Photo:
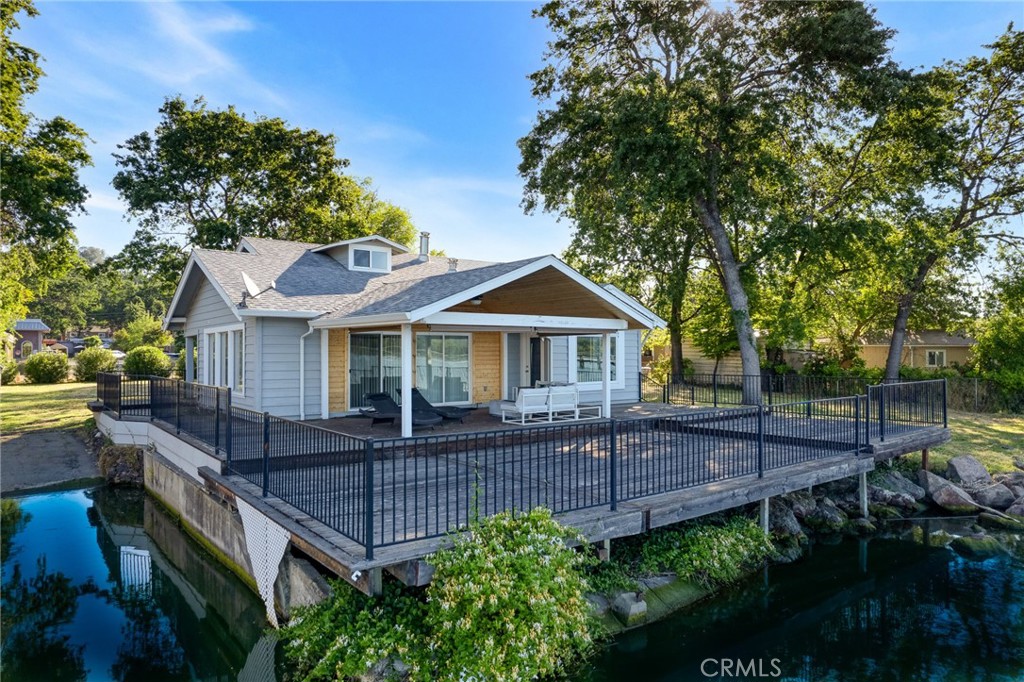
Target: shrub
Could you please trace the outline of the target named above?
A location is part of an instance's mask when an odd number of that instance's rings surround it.
[[[129,350],[124,360],[123,368],[126,375],[151,375],[165,377],[169,375],[171,370],[171,361],[161,349],[153,346],[142,346]]]
[[[23,373],[32,383],[45,384],[59,383],[65,381],[68,375],[68,357],[62,353],[52,352],[39,352],[33,354],[24,362]]]
[[[98,373],[114,371],[116,364],[116,359],[112,351],[99,347],[89,347],[79,352],[76,356],[74,373],[76,380],[83,382],[91,382],[95,381]]]
[[[437,678],[452,679],[524,680],[558,673],[592,646],[589,611],[585,597],[588,587],[582,572],[583,556],[565,545],[573,533],[553,520],[550,512],[540,507],[525,515],[499,514],[481,521],[468,533],[456,537],[453,547],[436,552],[429,560],[436,568],[433,582],[427,587],[428,601],[426,624],[430,632],[428,648],[432,653]]]
[[[4,385],[8,385],[14,382],[18,376],[19,370],[17,362],[7,359],[0,360],[0,384]]]
[[[92,336],[88,336],[83,339],[84,346],[86,349],[100,347],[102,346],[102,339],[98,336],[94,335]]]
[[[183,380],[185,379],[185,363],[187,356],[186,352],[182,349],[174,363],[174,373],[177,378]],[[197,367],[197,349],[193,349],[193,368]]]
[[[127,352],[135,348],[147,346],[162,347],[170,344],[173,340],[173,335],[163,330],[162,321],[157,316],[143,312],[126,324],[124,328],[117,330],[114,334],[114,347]]]

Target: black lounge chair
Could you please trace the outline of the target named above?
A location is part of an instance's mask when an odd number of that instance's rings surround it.
[[[360,408],[360,414],[372,419],[371,426],[386,422],[394,425],[395,420],[401,418],[401,407],[386,393],[372,393],[365,396],[366,401],[370,403],[371,409]],[[442,417],[437,413],[415,409],[415,402],[412,417],[412,427],[425,426],[433,426],[442,422]]]
[[[463,419],[473,411],[471,409],[454,406],[435,406],[428,401],[416,388],[412,388],[412,403],[414,411],[432,412],[440,415],[443,419],[456,420],[462,423]]]

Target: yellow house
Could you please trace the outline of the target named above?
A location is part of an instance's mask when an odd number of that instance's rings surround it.
[[[973,346],[977,343],[975,339],[961,334],[952,334],[939,330],[926,330],[917,332],[908,331],[906,337],[901,358],[901,366],[936,369],[956,365],[966,364],[969,360]],[[884,368],[887,360],[891,338],[890,334],[871,334],[860,339],[860,355],[868,368]]]

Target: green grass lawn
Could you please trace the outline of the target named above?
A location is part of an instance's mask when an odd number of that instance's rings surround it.
[[[96,399],[96,383],[66,383],[62,384],[23,384],[7,385],[0,388],[0,432],[7,433],[60,429],[74,429],[82,426],[93,416],[86,406],[87,401]]]
[[[949,425],[952,432],[952,441],[930,451],[929,468],[938,473],[944,472],[950,458],[961,455],[972,455],[985,465],[990,472],[1012,471],[1014,467],[1014,457],[1024,458],[1024,415],[1000,414],[985,414],[950,412]],[[915,453],[906,457],[919,464],[921,454]]]

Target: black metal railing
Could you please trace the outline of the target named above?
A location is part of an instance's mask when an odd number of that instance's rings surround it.
[[[862,454],[869,443],[921,428],[946,425],[946,386],[943,380],[869,386],[864,395],[785,402],[780,390],[769,404],[663,416],[543,425],[482,432],[368,440],[232,405],[230,390],[161,378],[99,374],[96,395],[114,415],[146,415],[161,427],[193,437],[224,456],[226,469],[364,547],[367,558],[372,558],[375,548],[444,535],[493,514],[544,506],[558,513],[608,506],[613,510],[622,502],[745,476],[763,476],[766,472],[844,453]]]
[[[783,403],[864,395],[868,384],[865,380],[853,377],[842,377],[786,375],[693,374],[665,384],[659,383],[644,374],[640,374],[641,401],[681,405],[709,405],[714,406],[743,405],[744,390],[760,396],[761,403],[769,405]]]

